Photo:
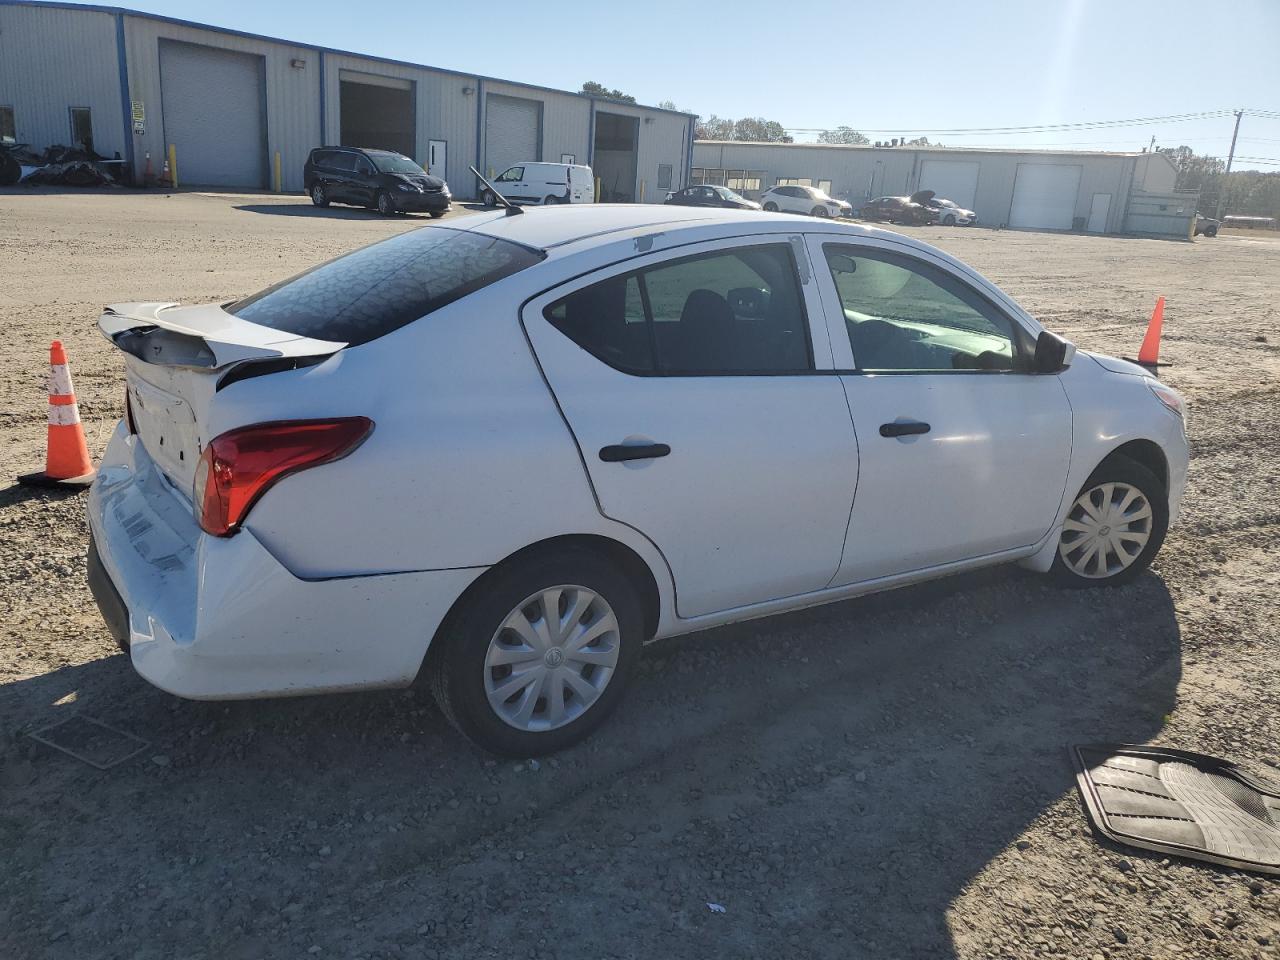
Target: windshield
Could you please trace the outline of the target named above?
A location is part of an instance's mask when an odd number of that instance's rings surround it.
[[[736,201],[744,201],[745,198],[733,191],[725,187],[719,186],[712,188],[723,198]]]
[[[542,260],[544,253],[511,242],[463,230],[440,227],[423,227],[366,247],[329,262],[224,308],[241,319],[296,335],[353,345],[371,341]]]
[[[425,175],[425,171],[413,160],[402,155],[376,154],[369,154],[370,158],[380,172],[394,174]]]

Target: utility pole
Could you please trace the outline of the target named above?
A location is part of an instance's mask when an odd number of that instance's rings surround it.
[[[1232,168],[1240,123],[1245,110],[1241,109],[1235,112],[1235,124],[1226,167],[1219,191],[1214,219],[1221,219],[1227,184],[1227,180]]]

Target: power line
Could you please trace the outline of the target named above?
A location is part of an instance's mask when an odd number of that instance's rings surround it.
[[[862,132],[869,133],[906,135],[930,133],[937,135],[1004,135],[1018,133],[1044,133],[1062,131],[1100,129],[1220,118],[1232,114],[1231,109],[1196,113],[1135,118],[1124,120],[1085,121],[1068,123],[997,127],[951,128],[860,128]],[[786,128],[788,132],[807,133],[819,133],[831,128]]]

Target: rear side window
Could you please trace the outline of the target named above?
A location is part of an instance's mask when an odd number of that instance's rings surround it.
[[[664,262],[636,272],[608,279],[577,291],[548,306],[543,314],[550,323],[588,352],[616,369],[635,374],[698,375],[771,374],[812,370],[813,365],[806,316],[790,247],[784,244],[766,244],[721,251]]]
[[[355,251],[228,306],[225,310],[245,320],[300,336],[355,345],[371,341],[540,261],[545,254],[518,244],[472,232],[441,227],[424,227]]]

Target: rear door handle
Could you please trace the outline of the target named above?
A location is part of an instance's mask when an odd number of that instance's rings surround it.
[[[670,446],[663,443],[651,443],[649,444],[623,444],[604,446],[599,452],[599,459],[604,462],[618,462],[665,457],[671,452]]]
[[[924,434],[929,432],[931,428],[930,424],[918,421],[896,421],[890,423],[882,424],[879,428],[879,432],[882,437],[890,438]]]

